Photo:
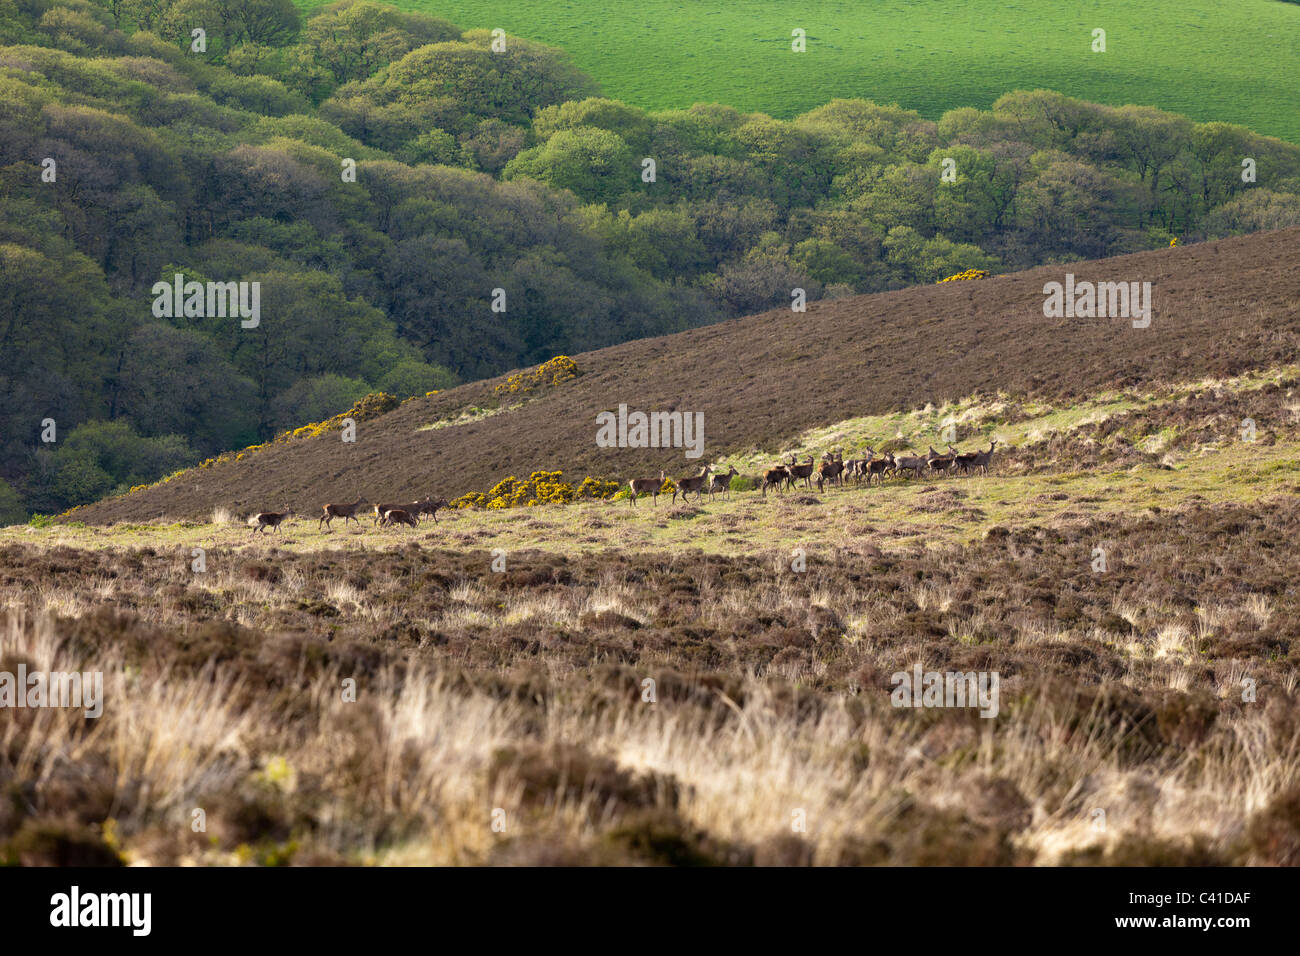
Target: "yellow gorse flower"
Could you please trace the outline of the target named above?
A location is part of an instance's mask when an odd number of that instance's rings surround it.
[[[989,273],[985,270],[971,269],[942,279],[938,282],[946,282],[964,280],[983,279],[988,277]]]
[[[525,391],[544,386],[557,386],[575,378],[581,374],[574,360],[567,356],[560,355],[555,357],[532,370],[517,373],[495,387],[495,393],[501,395]]]
[[[509,476],[499,482],[487,493],[471,492],[452,500],[449,505],[456,508],[503,509],[518,507],[535,507],[547,504],[566,504],[576,500],[610,499],[619,491],[621,483],[587,476],[576,489],[569,483],[562,480],[563,471],[535,471],[526,479]]]

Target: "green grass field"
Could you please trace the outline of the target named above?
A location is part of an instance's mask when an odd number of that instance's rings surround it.
[[[396,0],[397,6],[447,18],[463,28],[493,28],[559,46],[600,83],[606,94],[648,109],[676,108],[714,101],[787,118],[841,96],[901,104],[933,119],[959,105],[986,108],[1002,93],[1019,88],[1046,88],[1103,103],[1152,105],[1203,120],[1229,121],[1294,142],[1300,141],[1300,5],[1271,0],[1154,0],[1141,4],[1118,0],[1065,4],[1052,0],[825,0],[706,3],[675,0],[613,0],[597,5],[568,0]],[[798,56],[789,49],[792,29],[807,30],[808,52]],[[1092,30],[1106,29],[1107,53],[1092,53]],[[321,4],[315,0],[298,0],[304,10]]]

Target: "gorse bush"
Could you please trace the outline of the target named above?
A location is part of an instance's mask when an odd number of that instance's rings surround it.
[[[577,377],[581,374],[575,361],[568,356],[560,355],[533,369],[512,375],[504,382],[497,385],[494,390],[499,396],[529,391],[546,386],[558,386]]]
[[[449,506],[456,508],[501,509],[520,507],[534,507],[546,504],[565,504],[578,500],[612,499],[620,489],[620,482],[587,476],[575,489],[573,485],[562,480],[563,471],[535,471],[525,480],[509,475],[486,493],[471,492],[452,500]]]

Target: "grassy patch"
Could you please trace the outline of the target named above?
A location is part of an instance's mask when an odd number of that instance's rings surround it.
[[[555,0],[525,4],[509,0],[398,0],[397,6],[447,18],[464,28],[494,28],[560,46],[613,97],[649,109],[672,109],[713,102],[787,118],[839,97],[862,97],[915,109],[932,119],[957,106],[987,107],[1007,90],[1048,88],[1101,103],[1153,105],[1204,121],[1215,120],[1243,124],[1259,132],[1300,143],[1300,116],[1286,97],[1258,95],[1272,86],[1277,65],[1295,61],[1300,6],[1268,0],[1158,0],[1138,5],[1122,0],[1102,0],[1075,8],[1050,0],[1025,0],[992,6],[985,0],[909,1],[806,0],[795,8],[778,0],[751,0],[742,4],[683,4],[674,0],[612,0],[596,25],[586,5]],[[808,53],[791,53],[791,30],[806,29]],[[1092,30],[1106,29],[1107,53],[1092,53]],[[298,0],[305,9],[321,5],[317,0]]]

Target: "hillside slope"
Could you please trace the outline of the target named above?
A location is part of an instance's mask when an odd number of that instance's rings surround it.
[[[977,282],[957,282],[812,304],[804,315],[781,309],[675,335],[633,342],[574,357],[583,375],[512,410],[461,425],[421,431],[421,426],[452,418],[470,406],[495,405],[491,387],[503,379],[474,383],[412,402],[375,421],[360,423],[355,444],[343,444],[337,434],[275,446],[242,460],[190,472],[165,484],[83,508],[76,518],[90,522],[207,517],[216,506],[239,512],[288,506],[302,513],[316,512],[323,501],[402,499],[427,492],[450,496],[488,488],[504,476],[560,468],[570,475],[685,474],[699,467],[679,450],[597,448],[595,415],[625,402],[631,409],[704,412],[706,460],[749,449],[779,450],[783,442],[809,428],[851,417],[997,391],[1063,400],[1106,386],[1122,387],[1221,375],[1292,361],[1300,349],[1300,228],[1103,260],[1051,266]],[[1149,328],[1135,329],[1122,319],[1044,319],[1044,282],[1061,281],[1069,271],[1080,281],[1150,281],[1155,313]]]

